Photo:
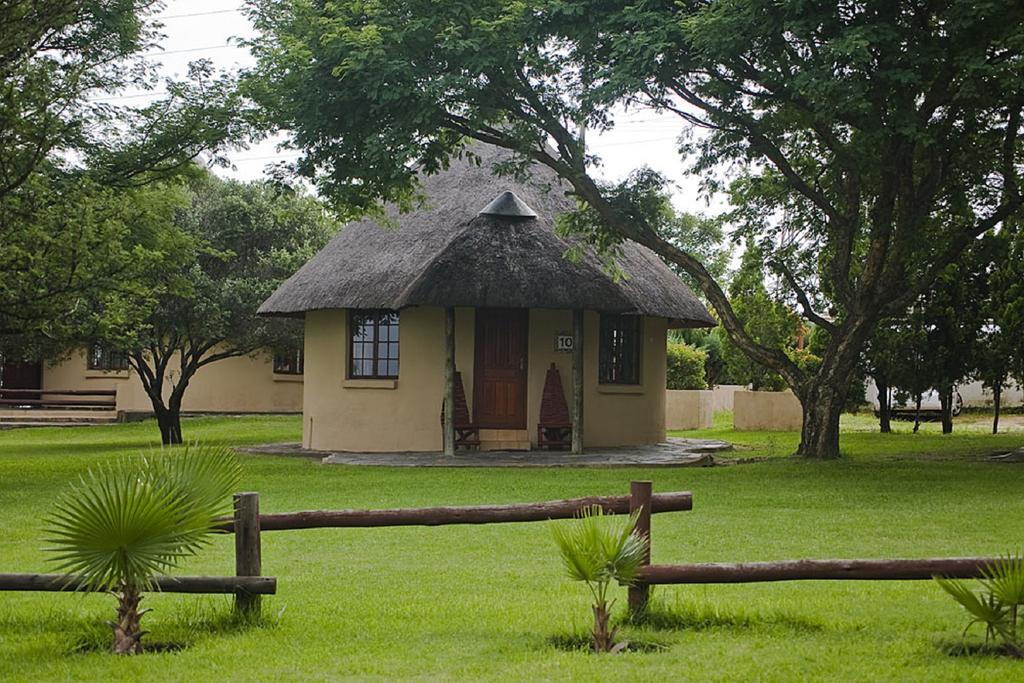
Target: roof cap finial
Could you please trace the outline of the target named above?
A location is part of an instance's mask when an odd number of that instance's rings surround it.
[[[537,218],[536,212],[513,192],[509,191],[505,191],[501,193],[479,212],[479,215],[521,218]]]

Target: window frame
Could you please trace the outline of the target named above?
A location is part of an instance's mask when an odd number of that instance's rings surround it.
[[[400,369],[400,311],[388,309],[348,309],[348,348],[347,379],[358,380],[398,380]],[[374,315],[372,341],[356,340],[357,317]],[[362,363],[371,361],[373,370],[371,374],[356,373],[356,362]],[[369,357],[356,353],[356,344],[369,345],[373,352]],[[380,356],[380,344],[386,344],[389,348],[386,356]],[[388,339],[382,342],[380,331],[385,328],[389,329]],[[394,374],[387,373],[387,365],[393,361],[396,368]],[[394,316],[394,322],[381,324],[384,316]],[[390,355],[390,346],[395,346],[395,356]]]
[[[131,370],[127,352],[112,349],[104,344],[98,342],[90,345],[87,355],[87,371],[115,372],[126,372]]]
[[[285,352],[278,352],[273,354],[272,369],[274,374],[294,376],[304,376],[304,350],[302,346],[298,346]],[[292,369],[287,369],[282,361],[289,363],[293,363]]]
[[[643,340],[643,316],[622,314],[601,313],[599,318],[598,385],[629,386],[642,386]],[[618,332],[622,335],[622,341],[617,344],[609,340],[609,335]],[[628,337],[633,334],[632,345],[628,344]],[[627,352],[631,358],[624,357]],[[633,371],[627,376],[629,370]]]

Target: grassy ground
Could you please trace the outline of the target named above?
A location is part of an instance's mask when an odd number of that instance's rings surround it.
[[[965,623],[963,613],[930,582],[835,582],[664,588],[656,596],[662,615],[658,628],[626,628],[632,641],[658,647],[649,652],[597,657],[556,645],[586,631],[589,613],[585,588],[563,579],[546,523],[463,527],[267,532],[264,537],[264,573],[279,577],[279,594],[265,601],[266,624],[240,628],[228,619],[230,599],[175,595],[147,596],[149,641],[185,644],[183,650],[119,659],[95,649],[105,644],[112,603],[108,595],[0,594],[0,680],[309,680],[410,678],[492,680],[1007,680],[1024,676],[1024,662],[949,655]],[[629,479],[653,478],[656,490],[693,490],[695,511],[654,517],[654,562],[727,561],[815,557],[903,557],[1001,553],[1024,544],[1024,466],[985,463],[986,452],[1024,445],[1024,432],[985,435],[981,427],[944,437],[930,424],[919,434],[876,435],[869,418],[852,416],[844,426],[844,460],[823,464],[782,458],[795,448],[796,434],[733,433],[724,415],[713,430],[688,434],[730,439],[744,446],[737,456],[761,461],[712,469],[402,470],[324,466],[301,458],[244,457],[245,489],[260,491],[264,512],[327,507],[371,507],[514,502],[627,491]],[[152,443],[156,427],[146,424],[0,432],[0,572],[47,570],[40,521],[54,492],[90,465]],[[204,418],[186,422],[186,437],[230,443],[297,441],[300,429],[298,418]],[[230,574],[233,564],[230,537],[219,537],[208,551],[182,568],[182,573]]]

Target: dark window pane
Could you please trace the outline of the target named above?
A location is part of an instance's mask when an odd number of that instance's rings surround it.
[[[640,384],[640,316],[614,315],[602,315],[600,321],[599,344],[599,382],[605,384]]]
[[[303,350],[301,349],[294,349],[275,354],[273,361],[273,372],[279,374],[288,374],[299,375],[303,374],[304,366],[304,361]]]
[[[382,310],[350,311],[350,376],[368,378],[397,378],[399,347],[399,313],[392,311]]]

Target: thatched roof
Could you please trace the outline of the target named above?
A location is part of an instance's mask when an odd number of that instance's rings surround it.
[[[536,166],[528,183],[493,175],[490,169],[508,153],[486,145],[473,149],[483,159],[480,165],[454,159],[449,170],[422,179],[427,206],[406,214],[390,213],[398,227],[383,227],[368,219],[346,226],[329,244],[275,291],[258,310],[263,315],[298,315],[311,310],[353,308],[402,308],[414,305],[566,309],[581,308],[600,311],[643,314],[671,319],[675,326],[713,326],[715,322],[690,290],[653,252],[630,241],[624,245],[617,266],[626,276],[616,281],[591,251],[576,262],[564,257],[571,244],[554,233],[554,216],[574,207],[557,176],[546,167]]]

